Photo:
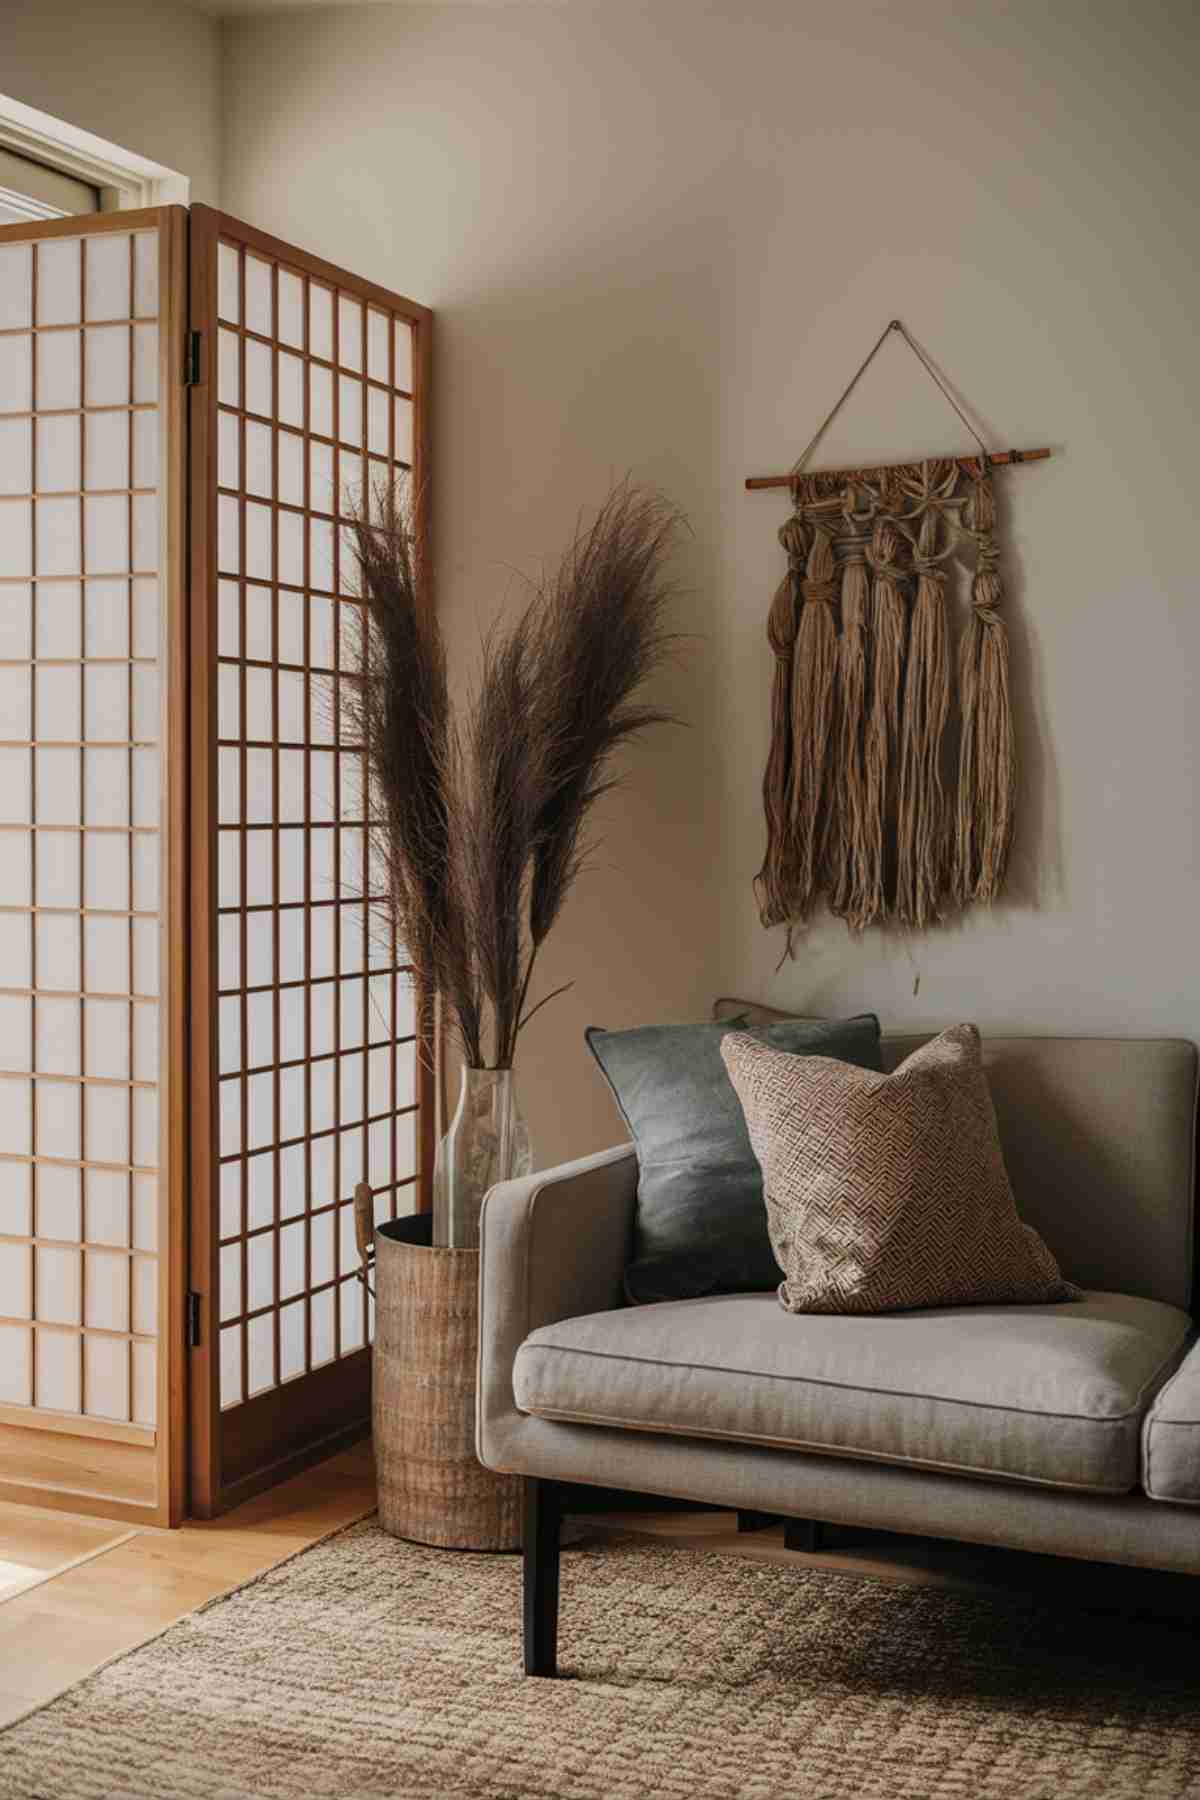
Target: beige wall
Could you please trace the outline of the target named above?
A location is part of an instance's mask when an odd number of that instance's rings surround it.
[[[216,20],[170,0],[0,0],[0,92],[168,167],[190,179],[192,199],[214,204],[218,201],[220,142],[220,27]]]
[[[575,515],[626,469],[662,485],[692,516],[677,623],[695,639],[664,692],[690,726],[657,736],[631,759],[631,785],[604,813],[602,846],[559,930],[541,976],[576,985],[530,1028],[521,1083],[544,1161],[612,1141],[615,1117],[582,1045],[583,1025],[702,1016],[713,993],[733,991],[827,1012],[874,1006],[891,1026],[976,1019],[986,1028],[1200,1035],[1200,886],[1192,792],[1200,741],[1196,508],[1197,14],[1188,0],[1020,0],[1010,5],[757,3],[735,5],[374,7],[236,22],[225,29],[224,201],[231,211],[428,302],[438,310],[437,515],[444,607],[459,646],[521,590],[511,571],[562,545]],[[884,321],[896,313],[932,348],[1001,444],[1053,444],[1055,459],[1004,478],[1012,625],[1024,784],[1013,898],[991,916],[911,941],[820,926],[777,974],[781,941],[759,929],[750,887],[764,841],[759,800],[771,666],[763,626],[780,565],[781,495],[743,493],[745,475],[787,467]],[[824,449],[826,462],[966,448],[955,420],[895,343]]]

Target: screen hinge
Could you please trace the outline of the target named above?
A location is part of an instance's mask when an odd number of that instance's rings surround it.
[[[184,374],[184,386],[197,386],[201,379],[201,333],[197,331],[189,331],[186,336]]]
[[[185,1305],[185,1341],[188,1348],[198,1347],[201,1340],[201,1296],[198,1292],[190,1291],[186,1294]]]

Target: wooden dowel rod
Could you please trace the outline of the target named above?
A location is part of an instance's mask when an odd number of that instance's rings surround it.
[[[938,459],[916,459],[911,462],[853,469],[806,471],[802,474],[819,474],[827,479],[865,477],[882,473],[888,469],[918,469],[922,460],[942,460]],[[1017,464],[1049,458],[1052,453],[1050,447],[993,452],[989,458],[993,466]],[[790,488],[799,477],[792,473],[780,475],[751,477],[746,479],[745,486],[747,490]],[[955,460],[962,464],[979,460],[977,456],[963,455],[948,460]]]

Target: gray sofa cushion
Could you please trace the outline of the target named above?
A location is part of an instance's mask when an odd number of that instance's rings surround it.
[[[1200,1342],[1194,1343],[1172,1378],[1161,1388],[1145,1420],[1143,1439],[1143,1487],[1152,1499],[1200,1506]]]
[[[733,1022],[648,1026],[616,1031],[588,1028],[587,1041],[635,1141],[640,1163],[633,1258],[626,1272],[626,1294],[632,1302],[665,1301],[739,1290],[776,1288],[780,1274],[769,1240],[759,1165],[752,1150],[742,1109],[726,1074],[719,1049]],[[780,1019],[754,1029],[753,1036],[779,1050],[838,1059],[880,1071],[879,1020],[872,1014],[842,1021]]]
[[[518,1408],[541,1417],[870,1457],[890,1462],[1111,1493],[1129,1491],[1140,1480],[1139,1435],[1145,1409],[1191,1330],[1188,1314],[1162,1303],[1109,1293],[1088,1293],[1077,1305],[951,1308],[871,1317],[786,1314],[772,1295],[736,1294],[568,1318],[536,1330],[520,1345],[512,1382]]]

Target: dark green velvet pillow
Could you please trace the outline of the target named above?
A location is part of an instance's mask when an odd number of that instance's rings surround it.
[[[724,1067],[719,1045],[728,1031],[745,1029],[744,1015],[711,1024],[648,1026],[615,1032],[591,1026],[585,1035],[636,1144],[639,1160],[634,1257],[624,1276],[627,1296],[633,1302],[682,1299],[722,1292],[774,1289],[781,1278],[769,1239],[760,1170],[751,1146],[742,1109]],[[869,1014],[841,1021],[786,1020],[750,1028],[751,1036],[779,1050],[831,1058],[881,1072],[879,1020]]]

